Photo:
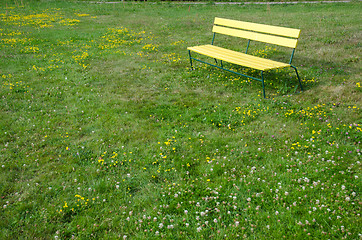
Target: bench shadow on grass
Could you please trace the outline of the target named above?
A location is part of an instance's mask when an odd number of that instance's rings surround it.
[[[298,56],[293,65],[297,67],[299,75],[302,81],[303,91],[313,90],[319,87],[317,86],[323,85],[323,82],[327,80],[337,83],[350,76],[360,71],[358,65],[353,61],[337,62],[333,62],[321,59],[302,56]],[[294,69],[286,67],[286,68],[268,71],[264,72],[265,88],[267,98],[271,96],[278,96],[302,93]],[[227,67],[231,68],[236,71],[241,73],[255,77],[260,78],[260,72],[252,69],[245,68],[230,64],[223,64]],[[249,79],[253,83],[254,81],[255,88],[259,87],[260,82]],[[244,79],[248,78],[242,77]]]

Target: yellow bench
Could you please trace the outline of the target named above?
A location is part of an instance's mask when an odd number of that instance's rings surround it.
[[[262,82],[263,93],[265,99],[264,71],[287,67],[291,67],[295,70],[301,90],[303,91],[303,89],[299,75],[296,67],[291,64],[295,51],[300,32],[300,29],[295,29],[268,25],[239,21],[221,18],[215,18],[213,29],[212,28],[213,36],[211,45],[205,45],[190,47],[188,47],[191,69],[193,69],[192,59],[233,73],[249,78]],[[255,56],[248,54],[248,49],[251,41],[255,41],[282,46],[293,49],[290,58],[289,63],[285,63],[271,60]],[[239,52],[216,46],[214,44],[215,37],[216,33],[247,39],[248,40],[245,53]],[[261,78],[252,77],[242,73],[236,72],[230,69],[224,68],[223,61],[242,66],[255,69],[261,71]],[[210,57],[215,59],[217,65],[220,60],[220,66],[209,63],[193,57],[191,56],[191,52],[193,52]]]

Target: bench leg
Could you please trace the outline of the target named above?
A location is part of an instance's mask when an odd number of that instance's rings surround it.
[[[224,61],[220,60],[220,65],[222,69],[223,67],[223,62]],[[214,58],[216,64],[218,64],[218,62],[216,58]]]
[[[265,91],[265,87],[264,80],[263,71],[261,71],[261,79],[263,90],[263,94],[264,98],[266,98]]]
[[[295,71],[298,79],[301,90],[302,92],[303,90],[303,89],[299,75],[296,67],[291,65],[292,69],[293,67]]]
[[[192,71],[194,68],[193,67],[191,55],[191,51],[190,50],[188,51],[189,55],[190,63]]]

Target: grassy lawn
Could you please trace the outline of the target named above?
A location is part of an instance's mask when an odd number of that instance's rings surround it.
[[[292,239],[359,239],[361,235],[361,142],[362,138],[361,33],[361,2],[324,4],[272,5],[189,5],[166,3],[138,3],[96,4],[67,2],[11,1],[0,2],[0,239],[28,238],[33,239],[203,239]],[[290,69],[265,74],[267,100],[263,98],[260,83],[196,63],[196,69],[191,71],[186,47],[211,43],[211,29],[214,16],[301,29],[301,35],[293,62],[300,72],[305,91],[298,94],[296,74]],[[252,43],[249,49],[250,53],[288,62],[289,50]],[[216,37],[216,44],[243,51],[247,43],[231,38]],[[253,74],[253,70],[227,66]]]

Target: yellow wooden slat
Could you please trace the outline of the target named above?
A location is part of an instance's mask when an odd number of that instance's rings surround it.
[[[254,68],[261,70],[272,69],[284,66],[287,66],[287,64],[282,63],[254,56],[249,55],[218,47],[211,45],[205,45],[203,46],[199,46],[197,50],[201,52],[205,55],[206,54],[211,55],[216,58],[222,60],[234,63],[240,65],[246,66]]]
[[[214,24],[229,27],[241,29],[258,32],[265,33],[282,36],[287,37],[295,38],[299,38],[300,33],[299,29],[290,28],[260,24],[241,21],[219,18],[216,17],[214,23]]]
[[[196,52],[200,54],[204,55],[224,61],[243,66],[256,69],[263,71],[273,69],[285,67],[290,66],[289,64],[279,62],[250,55],[230,50],[212,45],[201,45],[203,46],[189,47],[188,50]]]
[[[212,30],[213,32],[232,36],[244,38],[256,41],[267,43],[269,43],[281,46],[292,48],[296,48],[297,44],[297,39],[293,39],[277,36],[270,35],[259,33],[241,30],[223,27],[214,25]]]
[[[240,65],[258,69],[261,70],[266,70],[278,68],[288,66],[288,64],[278,62],[253,56],[242,53],[236,52],[221,48],[215,48],[212,50],[215,54],[217,53],[221,58],[225,58],[224,61],[228,61]]]
[[[239,57],[235,55],[227,54],[226,55],[224,50],[224,52],[218,52],[206,46],[200,46],[195,48],[191,48],[189,49],[200,54],[208,56],[214,58],[232,63],[239,65],[248,67],[260,70],[265,70],[265,66],[262,65],[261,62],[257,62],[248,61],[246,55],[246,58]]]

